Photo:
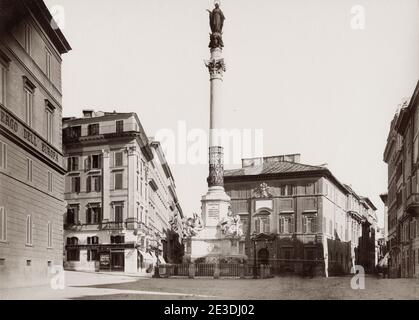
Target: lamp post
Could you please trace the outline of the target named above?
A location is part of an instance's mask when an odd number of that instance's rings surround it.
[[[253,279],[257,279],[257,252],[256,254],[257,246],[257,235],[256,230],[252,235],[251,237],[251,241],[253,241],[254,247],[254,257],[253,274]]]
[[[156,262],[155,271],[153,277],[154,278],[161,278],[159,270],[159,255],[160,239],[160,235],[158,234],[156,234],[156,245],[154,249],[154,250],[156,254]]]

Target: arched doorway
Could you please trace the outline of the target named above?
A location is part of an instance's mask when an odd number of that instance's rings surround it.
[[[266,265],[270,264],[269,263],[269,252],[267,248],[263,248],[258,251],[258,260],[259,264]]]

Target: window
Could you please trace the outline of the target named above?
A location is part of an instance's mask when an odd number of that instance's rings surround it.
[[[99,135],[99,124],[92,124],[88,125],[88,135],[91,136]]]
[[[33,228],[32,217],[31,215],[27,215],[26,222],[26,245],[33,245]]]
[[[92,155],[91,159],[92,163],[92,169],[101,169],[102,159],[101,155]]]
[[[266,233],[270,233],[270,219],[268,218],[262,218],[263,224],[263,232]]]
[[[69,224],[70,225],[78,223],[78,206],[76,206],[72,205],[74,206],[69,206],[67,210],[67,220],[66,218],[67,224]]]
[[[248,232],[248,220],[247,218],[243,218],[241,221],[242,223],[242,227],[243,235],[246,236]]]
[[[7,145],[4,143],[0,141],[0,169],[7,169]]]
[[[31,55],[32,43],[32,30],[31,26],[27,24],[25,27],[25,51],[30,55]]]
[[[74,237],[72,238],[67,238],[67,246],[73,246],[73,248],[67,248],[67,261],[79,261],[80,259],[80,251],[78,247],[78,238]]]
[[[314,184],[312,183],[310,183],[306,185],[305,188],[305,193],[306,195],[310,195],[314,194]]]
[[[46,48],[45,49],[45,55],[46,61],[45,73],[49,80],[50,78],[51,80],[51,55],[50,51]]]
[[[66,137],[70,139],[75,139],[80,137],[81,135],[81,126],[75,126],[66,129]]]
[[[120,204],[116,205],[115,204],[114,211],[114,222],[121,223],[123,222],[123,206]]]
[[[114,174],[115,182],[115,190],[119,190],[123,188],[123,174],[120,172]]]
[[[101,169],[102,167],[102,155],[98,154],[100,155],[92,155],[87,157],[85,161],[85,169],[88,170],[97,169]]]
[[[31,127],[32,126],[33,114],[33,91],[29,88],[25,86],[24,90],[25,100],[25,123],[29,126]]]
[[[72,177],[71,180],[71,192],[74,193],[80,193],[80,177]]]
[[[88,237],[87,240],[87,244],[90,245],[98,245],[99,243],[99,237],[95,236],[91,237]]]
[[[123,166],[123,153],[121,152],[115,152],[114,155],[114,166],[117,167]]]
[[[0,241],[4,241],[3,242],[7,240],[7,218],[6,211],[4,207],[0,207]]]
[[[101,190],[101,176],[94,176],[92,177],[93,183],[93,190],[96,192],[100,192]]]
[[[67,160],[67,170],[70,172],[74,171],[78,171],[79,169],[79,158],[77,157],[69,157]]]
[[[317,231],[317,217],[315,216],[304,216],[303,219],[303,233],[316,233]]]
[[[92,185],[91,181],[91,177],[89,175],[86,179],[86,192],[89,193],[91,192],[91,185]]]
[[[117,236],[111,236],[111,243],[114,244],[121,244],[125,243],[125,237],[123,236],[119,236],[119,235]]]
[[[48,172],[48,191],[51,192],[53,191],[53,174],[50,172]]]
[[[47,136],[46,134],[47,140],[50,144],[52,142],[53,130],[53,115],[52,111],[48,108],[46,108],[45,113],[46,121],[45,119],[46,126]]]
[[[87,208],[86,219],[87,224],[97,224],[100,222],[101,218],[101,208],[97,206]]]
[[[31,159],[27,158],[27,180],[30,182],[34,181],[33,180],[33,161]]]
[[[280,195],[283,196],[289,196],[293,195],[293,186],[291,185],[284,185],[280,187]]]
[[[99,253],[97,249],[89,249],[91,250],[87,250],[87,261],[99,261]]]
[[[52,248],[52,225],[50,221],[48,221],[47,228],[47,232],[48,236],[47,241],[48,244],[47,245],[48,248]]]
[[[124,124],[123,120],[120,120],[116,121],[116,132],[119,133],[123,132],[124,130]]]
[[[256,233],[260,233],[260,221],[259,219],[255,219],[255,231]]]
[[[294,227],[294,218],[291,216],[281,216],[283,217],[279,217],[279,233],[286,234],[290,234],[294,233],[295,228]]]
[[[4,105],[6,104],[6,88],[7,80],[6,76],[7,74],[7,70],[5,66],[0,62],[0,103]]]

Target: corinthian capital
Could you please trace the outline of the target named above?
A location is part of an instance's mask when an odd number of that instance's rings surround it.
[[[219,59],[217,60],[214,59],[206,61],[206,65],[209,71],[211,76],[222,75],[226,70],[226,66],[224,60],[225,59]]]

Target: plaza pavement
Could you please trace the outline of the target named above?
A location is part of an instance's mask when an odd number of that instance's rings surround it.
[[[84,299],[148,300],[156,299],[167,300],[192,300],[196,299],[213,300],[223,299],[230,300],[241,300],[264,299],[272,300],[309,299],[331,300],[338,299],[365,300],[386,299],[419,299],[419,281],[415,279],[378,279],[373,276],[366,276],[364,290],[351,290],[351,277],[347,277],[303,279],[299,277],[279,277],[268,279],[217,279],[156,279],[120,274],[65,272],[65,290],[53,290],[50,286],[25,288],[6,289],[0,290],[0,299],[15,300],[13,299],[26,300],[30,299],[43,300]]]

